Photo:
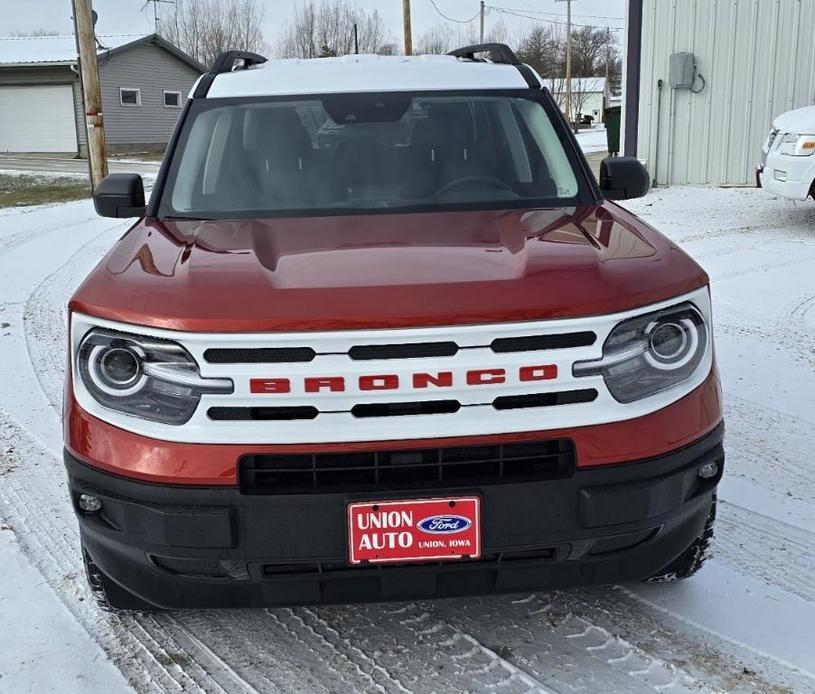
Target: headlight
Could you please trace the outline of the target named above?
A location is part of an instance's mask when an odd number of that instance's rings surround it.
[[[619,402],[628,403],[650,396],[685,381],[693,375],[702,361],[708,347],[709,331],[699,310],[690,302],[623,321],[614,327],[603,345],[603,355],[600,359],[574,363],[573,372],[576,377],[602,375],[611,394]]]
[[[202,378],[195,361],[182,346],[171,341],[93,328],[83,339],[77,352],[77,370],[85,387],[91,396],[107,408],[153,421],[178,425],[188,421],[198,405],[203,393],[233,393],[233,382],[229,379]]]
[[[769,153],[770,150],[778,134],[778,130],[773,127],[770,132],[764,144],[762,149],[765,154]]]
[[[793,156],[810,156],[815,153],[815,135],[785,134],[782,138],[779,147],[779,152],[784,155]]]

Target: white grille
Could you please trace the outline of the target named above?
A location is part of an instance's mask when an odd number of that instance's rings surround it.
[[[158,439],[199,443],[297,444],[420,439],[552,430],[631,419],[663,408],[702,383],[712,367],[711,347],[695,377],[673,388],[631,404],[620,404],[610,395],[601,376],[573,377],[573,362],[599,358],[608,333],[620,320],[687,301],[693,302],[710,322],[709,294],[706,288],[672,300],[612,315],[582,318],[502,324],[405,329],[298,333],[185,333],[134,326],[76,314],[72,317],[73,354],[89,328],[99,327],[174,340],[184,345],[199,364],[202,377],[231,378],[235,387],[233,395],[205,395],[191,420],[183,426],[158,424],[102,408],[85,390],[80,379],[74,378],[75,395],[82,408],[123,429]],[[266,363],[214,363],[204,358],[207,350],[255,350],[267,348],[310,348],[315,353],[311,361]],[[459,349],[451,356],[382,359],[352,359],[348,352],[354,347],[455,342]],[[590,345],[498,353],[490,347],[496,339],[563,335],[593,332],[597,339]],[[212,419],[209,408],[273,408],[316,408],[314,418],[289,420]],[[459,403],[454,412],[375,416],[392,404],[442,401]],[[290,379],[292,389],[286,393],[251,393],[252,379]],[[452,386],[417,388],[412,384],[414,373],[452,373]],[[305,392],[305,378],[344,378],[344,391]],[[495,400],[529,395],[544,395],[537,406],[498,410]],[[366,390],[360,387],[360,377],[385,377],[399,382],[397,388]],[[484,372],[488,381],[493,369],[505,373],[504,383],[467,384],[467,373]],[[555,367],[557,378],[541,380],[521,380],[522,369],[531,369],[523,374],[540,377]],[[374,416],[359,416],[359,405],[376,406],[362,411],[374,411]],[[593,399],[585,402],[569,402],[580,397]],[[584,396],[569,396],[579,390]],[[596,398],[585,392],[596,391]]]

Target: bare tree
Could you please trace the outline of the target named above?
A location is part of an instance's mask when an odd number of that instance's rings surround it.
[[[455,35],[445,24],[438,24],[420,35],[416,43],[415,53],[420,54],[443,55],[454,49],[457,40]]]
[[[376,9],[369,11],[353,7],[345,0],[300,0],[295,6],[290,19],[278,39],[276,51],[280,57],[310,58],[346,55],[355,52],[354,28],[356,24],[359,53],[391,53],[394,45],[381,16]]]
[[[558,106],[565,111],[566,97],[566,77],[558,76],[543,77],[544,86],[548,88]]]
[[[255,0],[177,0],[174,13],[166,13],[159,25],[162,35],[192,57],[205,65],[210,65],[221,52],[233,49],[264,52],[267,48],[262,29],[264,11]]]
[[[492,23],[489,27],[485,35],[485,41],[488,43],[502,43],[506,44],[510,43],[509,38],[509,30],[503,20],[503,18],[499,18],[497,21]]]
[[[571,111],[575,120],[579,115],[583,115],[583,109],[593,93],[598,83],[598,78],[594,77],[578,77],[572,79],[571,92]]]
[[[557,25],[551,24],[543,26],[537,26],[521,39],[518,51],[519,59],[533,67],[542,77],[547,78],[561,77],[565,72],[565,37],[563,32],[558,29]]]
[[[456,48],[479,43],[479,38],[476,32],[475,22],[464,25],[458,24],[453,27],[449,24],[441,23],[432,27],[421,35],[416,43],[415,54],[445,54]],[[509,32],[503,20],[499,19],[488,30],[485,35],[485,43],[508,43]]]
[[[11,31],[8,36],[21,38],[24,37],[44,37],[57,36],[61,35],[59,31],[50,29],[40,28],[28,31]]]
[[[604,66],[604,60],[607,49],[607,32],[603,29],[599,29],[589,26],[584,26],[572,31],[572,74],[583,76],[594,76],[599,74],[599,70]]]

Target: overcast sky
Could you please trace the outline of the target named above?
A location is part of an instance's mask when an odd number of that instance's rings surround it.
[[[0,35],[16,31],[28,31],[40,28],[71,33],[71,0],[0,0]],[[537,22],[533,17],[565,23],[566,4],[557,0],[487,0],[487,4],[509,10],[515,14],[490,9],[486,21],[487,31],[492,23],[502,18],[512,34],[526,30]],[[99,13],[98,33],[150,33],[153,28],[152,6],[142,11],[144,0],[93,0],[94,9]],[[412,17],[414,41],[426,30],[437,24],[448,24],[453,30],[460,26],[456,22],[444,19],[439,12],[454,20],[469,20],[478,14],[479,0],[412,0]],[[573,22],[601,26],[622,27],[626,0],[573,0]],[[401,46],[402,18],[402,0],[348,0],[349,5],[369,10],[378,9],[390,30],[393,40]],[[282,24],[286,22],[297,0],[258,0],[265,10],[265,32],[267,42],[274,44]],[[477,18],[471,26],[477,31]]]

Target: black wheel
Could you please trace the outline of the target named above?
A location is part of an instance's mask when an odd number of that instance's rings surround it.
[[[717,498],[714,494],[708,517],[703,530],[687,549],[668,565],[646,580],[647,583],[667,583],[674,582],[691,577],[700,570],[709,556],[710,548],[714,534]]]
[[[113,581],[97,567],[88,553],[83,547],[82,552],[87,582],[98,606],[104,611],[114,613],[128,611],[155,611],[157,608],[139,598]]]

